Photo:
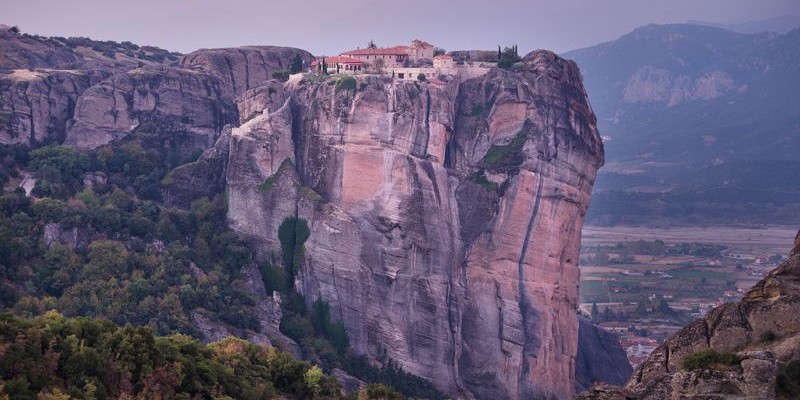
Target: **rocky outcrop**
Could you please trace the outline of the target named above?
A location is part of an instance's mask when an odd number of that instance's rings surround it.
[[[628,360],[626,352],[620,345],[618,338],[613,334],[595,325],[588,319],[584,317],[579,317],[579,333],[578,352],[576,360],[576,392],[581,392],[590,388],[595,381],[613,385],[623,385],[630,377],[633,369]]]
[[[90,149],[133,136],[145,147],[185,156],[200,148],[207,151],[196,161],[172,171],[163,181],[167,204],[185,207],[198,197],[227,193],[229,224],[263,256],[279,249],[278,228],[288,216],[305,220],[312,233],[304,247],[294,286],[310,302],[320,298],[329,303],[333,318],[345,324],[353,351],[377,362],[389,360],[456,397],[501,399],[564,398],[574,393],[580,327],[576,313],[580,232],[597,169],[603,164],[603,149],[576,65],[544,50],[531,53],[511,71],[495,70],[468,81],[455,77],[444,85],[365,75],[352,82],[335,77],[295,76],[284,85],[270,80],[273,72],[287,69],[295,57],[309,65],[312,55],[299,49],[271,47],[201,50],[183,57],[179,69],[161,65],[115,63],[121,56],[100,46],[101,54],[78,51],[84,59],[70,71],[22,70],[7,74],[1,116],[12,115],[14,130],[3,131],[10,141],[43,141],[65,135],[65,143],[78,149]],[[262,300],[257,310],[262,334],[233,330],[198,310],[192,320],[208,339],[234,333],[262,343],[279,343],[280,298],[265,292],[255,268],[242,271],[252,292]],[[100,74],[90,72],[106,61],[113,62]],[[70,60],[66,54],[56,67],[64,70]],[[41,67],[36,59],[16,68]],[[35,105],[37,96],[57,101]]]
[[[157,136],[164,141],[164,147],[179,150],[184,154],[189,154],[197,149],[204,150],[212,146],[225,125],[236,120],[235,108],[229,99],[223,96],[216,80],[204,74],[166,67],[145,67],[118,74],[85,91],[78,100],[74,114],[74,122],[67,132],[65,144],[81,149],[91,149],[125,137],[133,133],[139,133]]]
[[[262,94],[243,116],[243,125],[232,130],[227,175],[230,224],[264,250],[279,248],[278,227],[287,216],[306,220],[312,233],[305,245],[305,256],[295,284],[309,302],[321,297],[330,304],[332,315],[345,324],[353,351],[375,357],[383,353],[409,372],[430,380],[445,392],[468,398],[563,398],[574,392],[578,339],[577,288],[580,229],[597,168],[603,163],[602,145],[575,64],[541,50],[528,55],[515,71],[495,70],[482,77],[441,87],[374,76],[359,77],[355,88],[330,80],[307,79],[286,84],[287,94],[272,93],[285,103],[269,105]]]
[[[704,317],[695,321],[671,337],[654,351],[646,361],[638,367],[624,388],[597,387],[575,398],[582,399],[674,399],[697,398],[709,399],[740,398],[776,399],[776,376],[780,366],[791,361],[800,360],[800,234],[798,234],[793,251],[787,260],[756,285],[737,303],[729,303],[714,309]],[[686,370],[682,368],[682,360],[692,353],[705,349],[712,349],[718,352],[736,354],[733,364],[720,366],[712,364],[698,370]]]
[[[44,227],[43,237],[44,243],[48,248],[56,244],[68,247],[73,250],[87,247],[89,243],[89,236],[85,230],[80,229],[77,227],[66,228],[58,223],[49,223]]]
[[[66,134],[68,121],[71,117],[80,94],[109,75],[108,73],[96,71],[49,70],[35,70],[19,69],[0,73],[0,144],[24,144],[63,140]]]
[[[29,37],[13,31],[3,24],[0,28],[0,70],[45,68],[64,69],[72,69],[81,64],[82,57],[67,47],[52,45],[34,37]]]
[[[180,166],[170,171],[161,183],[164,201],[167,206],[173,206],[188,209],[193,201],[205,197],[210,198],[223,193],[225,189],[227,165],[228,161],[231,127],[226,127],[218,138],[213,147],[204,152],[198,160]]]
[[[630,103],[663,103],[670,107],[690,100],[710,100],[715,99],[737,88],[734,81],[729,74],[723,71],[712,71],[696,78],[683,75],[674,75],[668,70],[646,66],[635,71],[624,86],[623,93],[623,101]]]
[[[218,78],[222,84],[223,92],[226,96],[234,97],[248,90],[262,85],[272,78],[272,71],[287,70],[295,56],[299,56],[307,68],[315,57],[306,51],[294,48],[273,46],[247,46],[245,47],[214,49],[203,49],[190,53],[183,57],[180,63],[181,68],[190,69],[203,72]]]

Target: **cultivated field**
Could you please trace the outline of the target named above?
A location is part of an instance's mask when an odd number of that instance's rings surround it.
[[[581,258],[581,311],[592,315],[596,323],[618,333],[632,363],[637,364],[665,338],[693,319],[699,317],[717,305],[740,298],[748,289],[782,261],[791,249],[797,231],[795,227],[774,226],[759,228],[709,227],[669,228],[615,227],[586,226],[583,230]]]

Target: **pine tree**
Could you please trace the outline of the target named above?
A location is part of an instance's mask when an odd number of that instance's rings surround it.
[[[295,74],[301,72],[303,68],[303,62],[299,55],[297,53],[292,60],[289,69],[290,74]]]

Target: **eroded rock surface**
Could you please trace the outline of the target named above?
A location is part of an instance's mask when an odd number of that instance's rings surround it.
[[[617,336],[591,323],[588,318],[579,317],[579,334],[578,353],[576,363],[576,391],[581,392],[590,388],[594,382],[601,382],[614,385],[623,385],[630,377],[633,369],[628,360],[626,352],[621,346]]]
[[[77,149],[91,149],[134,134],[144,147],[191,153],[198,149],[207,150],[198,160],[175,169],[163,181],[166,204],[186,207],[196,198],[227,193],[229,224],[263,255],[279,250],[278,228],[286,217],[302,217],[311,231],[294,287],[310,302],[320,298],[330,303],[332,318],[344,322],[353,350],[378,362],[383,354],[407,371],[431,381],[442,391],[459,398],[511,399],[566,398],[574,392],[579,325],[576,312],[580,231],[597,169],[603,164],[603,149],[576,65],[544,50],[531,53],[511,71],[497,70],[464,82],[453,76],[445,85],[394,80],[383,76],[358,76],[355,87],[338,83],[338,77],[293,79],[284,85],[270,80],[273,72],[287,69],[296,56],[308,65],[312,55],[302,50],[275,47],[200,50],[183,57],[179,68],[142,62],[82,55],[75,66],[70,51],[19,62],[2,76],[1,139],[3,143],[30,143],[61,139]],[[261,299],[258,315],[263,335],[237,331],[198,311],[192,319],[208,339],[233,334],[298,351],[278,330],[280,298],[265,292],[255,269],[245,270],[251,290]]]
[[[358,77],[356,89],[346,89],[332,82],[307,79],[287,86],[286,103],[270,106],[263,96],[256,107],[248,106],[241,126],[232,131],[227,177],[230,225],[264,249],[279,249],[278,228],[285,217],[297,216],[307,221],[312,233],[305,245],[305,257],[296,284],[309,302],[321,297],[330,304],[333,317],[344,322],[354,351],[373,356],[384,353],[409,372],[430,380],[444,392],[467,398],[564,398],[574,392],[578,337],[577,290],[580,229],[597,168],[603,164],[602,144],[575,64],[541,50],[528,55],[516,71],[495,70],[482,77],[441,87],[374,76]]]
[[[249,89],[260,86],[272,77],[272,72],[282,70],[288,70],[295,56],[299,56],[307,69],[314,57],[306,51],[294,48],[274,46],[247,46],[243,47],[215,49],[203,49],[190,53],[183,57],[180,63],[181,68],[196,70],[212,75],[221,81],[226,95],[232,97],[240,94]]]
[[[216,80],[204,74],[167,67],[145,67],[118,74],[86,90],[77,101],[74,114],[74,123],[68,130],[65,143],[79,149],[91,149],[136,132],[154,135],[164,138],[169,146],[185,149],[187,154],[196,149],[204,150],[211,147],[225,125],[236,120],[235,109],[231,101],[223,96]]]
[[[109,75],[108,73],[95,71],[51,70],[35,70],[19,69],[0,73],[0,144],[17,144],[40,143],[55,140],[63,140],[66,134],[68,121],[71,117],[80,94]]]
[[[756,285],[737,303],[729,303],[714,309],[704,317],[695,321],[671,337],[654,351],[646,361],[638,367],[624,389],[605,386],[597,387],[576,397],[576,399],[685,399],[689,398],[716,399],[734,398],[759,399],[776,399],[775,381],[779,366],[794,360],[800,360],[800,234],[798,234],[793,251],[787,260]],[[734,352],[740,361],[730,366],[715,366],[695,371],[682,370],[681,363],[684,357],[696,351],[710,348],[722,352]]]

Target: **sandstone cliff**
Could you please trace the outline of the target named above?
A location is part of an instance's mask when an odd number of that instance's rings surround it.
[[[85,38],[48,38],[17,33],[4,25],[0,27],[0,144],[23,144],[34,145],[51,142],[62,142],[66,135],[80,98],[85,91],[116,74],[124,74],[141,67],[151,68],[160,67],[177,64],[177,55],[154,47],[141,47],[128,42],[122,43],[93,41]],[[90,108],[97,106],[97,112],[116,119],[117,108],[110,104],[96,104],[97,99],[89,100]],[[95,142],[90,138],[84,148]],[[141,87],[137,90],[149,90]]]
[[[482,77],[438,87],[375,76],[359,77],[355,89],[317,78],[287,83],[286,93],[273,89],[274,103],[261,96],[259,113],[232,130],[227,175],[230,226],[266,249],[278,248],[277,229],[285,217],[296,216],[308,221],[312,234],[305,246],[305,258],[295,286],[311,301],[320,297],[331,304],[331,313],[345,324],[354,351],[375,357],[383,353],[410,372],[433,381],[441,390],[467,398],[564,398],[574,391],[578,340],[577,289],[580,229],[597,168],[603,164],[602,145],[575,64],[541,50],[528,55],[516,71],[495,70]]]
[[[215,49],[202,49],[186,55],[180,62],[180,67],[204,72],[217,78],[221,81],[226,95],[231,96],[238,95],[249,89],[260,86],[272,77],[272,72],[288,69],[294,57],[299,56],[304,63],[308,67],[314,58],[310,53],[299,49],[275,46],[248,46],[246,47]]]
[[[787,260],[756,285],[737,303],[729,303],[714,309],[704,317],[695,321],[671,337],[654,351],[646,361],[638,367],[624,388],[599,386],[576,397],[580,399],[718,399],[734,398],[755,399],[776,399],[776,379],[780,367],[792,361],[800,360],[800,234],[797,235],[794,249]],[[697,370],[687,370],[681,366],[685,357],[705,349],[712,349],[720,353],[732,353],[736,356],[723,365],[712,364]]]
[[[457,397],[502,399],[565,398],[575,391],[580,327],[576,313],[580,230],[597,169],[604,163],[602,143],[576,65],[544,50],[531,53],[511,71],[499,70],[463,82],[453,77],[446,85],[397,81],[383,76],[359,76],[354,88],[335,77],[308,77],[283,84],[269,79],[274,71],[286,69],[297,55],[308,64],[312,55],[301,50],[275,47],[200,50],[183,57],[178,67],[148,62],[112,62],[94,54],[74,60],[63,53],[16,63],[2,77],[1,143],[33,143],[62,140],[78,149],[90,149],[134,135],[148,148],[179,149],[184,156],[199,148],[207,150],[198,160],[175,169],[162,181],[166,205],[188,206],[196,198],[227,192],[230,225],[264,255],[279,249],[278,227],[286,217],[300,217],[312,228],[295,286],[311,302],[320,297],[331,305],[331,315],[344,323],[354,351],[376,360],[389,358],[410,373],[429,379],[440,389]],[[263,302],[259,322],[269,338],[234,331],[198,312],[194,321],[209,338],[232,332],[261,341],[280,339],[277,299],[254,284],[254,292]],[[582,369],[580,383],[601,376]],[[250,269],[250,281],[257,283],[257,270]]]
[[[49,70],[35,70],[19,69],[0,74],[0,144],[32,143],[63,140],[66,134],[68,120],[72,117],[78,98],[86,89],[107,77],[109,73],[98,71]]]
[[[118,73],[85,91],[77,101],[73,117],[73,123],[67,133],[65,143],[79,149],[95,148],[135,132],[157,135],[165,139],[168,146],[183,149],[188,153],[195,149],[204,150],[211,147],[224,126],[236,120],[236,111],[230,98],[224,97],[217,81],[212,77],[192,71],[161,66],[139,68],[123,73]]]

